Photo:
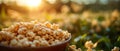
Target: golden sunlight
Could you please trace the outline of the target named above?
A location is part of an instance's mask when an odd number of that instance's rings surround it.
[[[18,2],[21,6],[25,6],[33,8],[33,7],[37,7],[41,4],[41,0],[19,0]]]
[[[25,0],[26,5],[28,5],[30,7],[36,7],[40,5],[41,1],[42,0]]]

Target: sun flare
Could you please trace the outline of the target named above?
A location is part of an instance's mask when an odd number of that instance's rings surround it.
[[[23,6],[32,7],[37,7],[41,4],[41,0],[19,0],[18,3]]]
[[[25,0],[26,5],[28,5],[30,7],[36,7],[40,5],[41,1],[42,0]]]

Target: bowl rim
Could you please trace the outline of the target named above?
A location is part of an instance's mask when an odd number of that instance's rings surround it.
[[[62,45],[70,41],[72,37],[71,33],[70,36],[68,39],[61,43],[53,45],[48,46],[36,47],[17,47],[9,46],[5,46],[0,44],[0,47],[11,48],[15,48],[24,49],[28,49],[33,48],[31,49],[43,48],[55,47],[61,45]]]

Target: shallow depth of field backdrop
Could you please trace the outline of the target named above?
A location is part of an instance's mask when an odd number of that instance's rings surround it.
[[[101,51],[99,50],[109,51],[114,47],[120,47],[120,0],[0,0],[0,31],[3,28],[7,27],[17,22],[26,21],[30,21],[37,20],[41,22],[45,22],[47,21],[52,23],[56,23],[59,24],[62,29],[67,30],[72,34],[72,39],[70,43],[70,45],[76,45],[78,49],[79,48],[80,48],[84,51],[87,49],[84,44],[85,44],[86,41],[90,41],[90,39],[93,43],[97,42],[98,43],[94,50]]]

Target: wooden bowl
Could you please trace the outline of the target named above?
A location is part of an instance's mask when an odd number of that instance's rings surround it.
[[[66,47],[69,43],[71,38],[71,36],[67,39],[69,40],[67,40],[62,43],[58,44],[45,47],[13,47],[0,45],[0,51],[64,51]]]

